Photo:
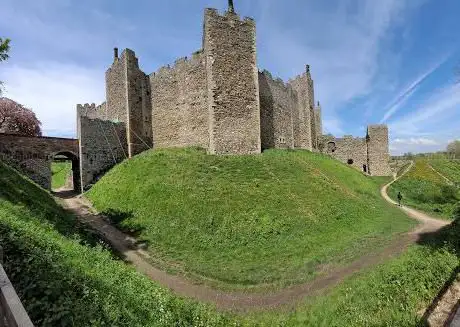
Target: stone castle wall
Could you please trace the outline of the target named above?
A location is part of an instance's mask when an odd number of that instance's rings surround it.
[[[367,143],[366,138],[363,138],[348,136],[342,138],[324,137],[324,148],[323,152],[328,154],[338,160],[359,170],[368,173],[367,147]]]
[[[150,85],[148,77],[139,68],[138,60],[132,50],[125,50],[125,57],[127,70],[126,73],[126,85],[128,121],[127,130],[129,156],[131,157],[151,148],[152,144],[151,113]]]
[[[313,134],[312,125],[313,117],[311,107],[311,103],[315,99],[311,99],[312,93],[311,86],[313,82],[311,78],[309,68],[307,68],[307,71],[303,74],[288,82],[288,84],[292,86],[293,90],[296,91],[298,99],[297,110],[293,115],[294,129],[294,142],[295,148],[300,148],[309,150],[313,150]]]
[[[208,149],[209,143],[209,117],[207,99],[207,92],[205,59],[203,54],[200,50],[189,59],[185,58],[177,60],[174,66],[162,68],[150,75],[151,101],[152,108],[151,116],[154,146],[159,148],[172,147],[198,146]]]
[[[206,9],[204,27],[203,47],[206,58],[206,66],[209,119],[209,152],[215,154],[255,154],[261,152],[260,114],[258,73],[256,58],[255,22],[251,19],[247,18],[241,20],[235,13],[227,12],[222,16],[214,9]]]
[[[389,144],[388,127],[385,125],[370,125],[367,130],[368,148],[368,159],[369,163],[370,173],[375,176],[388,176],[392,175],[391,170],[389,163],[390,158],[389,151]]]
[[[277,148],[294,148],[294,137],[293,114],[298,111],[297,106],[298,102],[297,95],[290,85],[286,85],[281,79],[273,79],[271,74],[267,71],[259,72],[260,110],[261,112],[260,126],[261,124],[261,137],[262,149]]]
[[[322,127],[322,113],[320,104],[318,102],[318,105],[315,110],[314,113],[315,121],[316,135],[317,145],[316,143],[316,148],[319,148],[320,142],[321,139],[323,134]]]
[[[84,115],[87,110],[85,106],[79,105],[77,110],[80,113],[77,118],[77,127],[79,143],[80,172],[81,176],[81,185],[83,190],[86,190],[91,184],[95,182],[97,177],[104,173],[114,166],[128,157],[128,145],[126,131],[126,123],[122,122],[114,122],[97,118],[93,119]]]

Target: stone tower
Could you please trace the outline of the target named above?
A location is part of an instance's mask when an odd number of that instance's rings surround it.
[[[290,80],[289,83],[298,95],[298,99],[297,108],[294,119],[294,133],[295,137],[294,144],[295,148],[300,148],[312,151],[317,146],[314,113],[314,97],[313,82],[310,71],[310,66],[306,64],[306,70],[304,74],[297,76],[294,80]]]
[[[317,141],[317,145],[319,145],[320,140],[322,136],[322,121],[321,116],[322,112],[321,106],[319,100],[316,107],[316,108],[314,112],[315,121],[316,137]]]
[[[256,58],[256,31],[255,22],[249,18],[241,19],[233,10],[233,1],[229,1],[229,10],[221,16],[215,9],[206,9],[204,23],[203,49],[206,62],[207,88],[207,95],[209,118],[209,152],[213,154],[255,154],[261,152],[260,113],[258,73]]]
[[[391,170],[389,164],[389,140],[388,129],[387,125],[369,125],[367,131],[367,135],[366,139],[367,143],[368,165],[369,169],[369,174],[376,176],[391,176]]]
[[[112,65],[106,72],[106,96],[107,100],[106,115],[107,120],[124,122],[126,125],[129,158],[146,150],[152,146],[151,114],[150,93],[150,86],[148,78],[139,68],[138,60],[135,55],[134,51],[126,48],[119,59],[118,55],[118,49],[114,49],[114,61]]]

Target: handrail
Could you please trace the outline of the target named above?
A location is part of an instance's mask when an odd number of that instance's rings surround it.
[[[0,245],[0,327],[34,327],[16,292],[7,275],[2,265],[3,261],[3,250]]]

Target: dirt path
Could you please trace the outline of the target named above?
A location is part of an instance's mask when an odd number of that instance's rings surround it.
[[[226,292],[213,289],[205,285],[199,285],[181,276],[172,275],[156,268],[147,262],[148,254],[144,251],[133,246],[132,238],[121,232],[112,226],[101,216],[92,213],[90,208],[91,204],[84,199],[64,192],[61,198],[65,207],[76,215],[80,220],[99,232],[110,242],[115,249],[124,255],[125,259],[134,265],[137,270],[167,288],[182,296],[189,297],[204,302],[215,304],[217,308],[224,310],[243,311],[267,310],[279,307],[293,307],[306,296],[313,296],[325,291],[340,283],[344,279],[365,268],[373,266],[399,254],[416,241],[421,233],[433,231],[445,226],[447,222],[434,219],[417,211],[406,207],[401,207],[408,215],[422,223],[413,231],[407,234],[403,234],[393,241],[390,245],[376,253],[372,253],[361,257],[347,266],[334,268],[310,282],[286,288],[272,293],[254,294],[239,292]],[[386,194],[388,185],[382,188],[382,196],[389,202],[394,203]]]

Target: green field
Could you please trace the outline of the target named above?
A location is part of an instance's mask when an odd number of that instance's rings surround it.
[[[203,305],[180,299],[136,272],[130,267],[112,258],[111,254],[102,247],[93,236],[78,225],[73,217],[67,214],[56,203],[49,193],[23,178],[0,162],[0,244],[4,247],[5,259],[4,267],[34,323],[36,327],[67,326],[95,327],[102,326],[230,326],[227,318]]]
[[[72,168],[72,164],[69,160],[64,162],[52,162],[51,168],[52,174],[52,189],[57,189],[63,187],[71,173]]]
[[[430,160],[429,162],[434,169],[435,169],[448,179],[455,184],[460,187],[460,160]]]
[[[441,217],[452,219],[454,210],[457,204],[460,200],[460,190],[458,185],[451,185],[434,170],[430,168],[430,164],[442,174],[449,178],[459,180],[458,163],[447,160],[431,160],[417,159],[412,169],[404,176],[390,187],[389,194],[395,200],[398,192],[401,192],[403,199],[403,203],[413,207]]]
[[[344,282],[326,295],[313,298],[308,298],[292,312],[276,311],[259,313],[246,316],[242,318],[248,325],[271,326],[347,327],[352,326],[428,326],[422,316],[444,285],[446,281],[458,278],[459,266],[460,245],[459,241],[460,225],[458,221],[454,225],[447,227],[440,232],[425,239],[418,245],[411,246],[403,255],[371,270],[360,273]]]
[[[278,287],[310,280],[321,268],[344,264],[365,253],[381,247],[391,239],[394,234],[410,229],[415,224],[396,208],[383,201],[379,194],[380,180],[374,180],[343,164],[326,156],[305,151],[268,151],[258,156],[212,156],[195,149],[172,149],[147,152],[119,165],[102,178],[87,194],[99,211],[109,213],[121,229],[135,233],[138,238],[148,244],[155,265],[225,288]]]

